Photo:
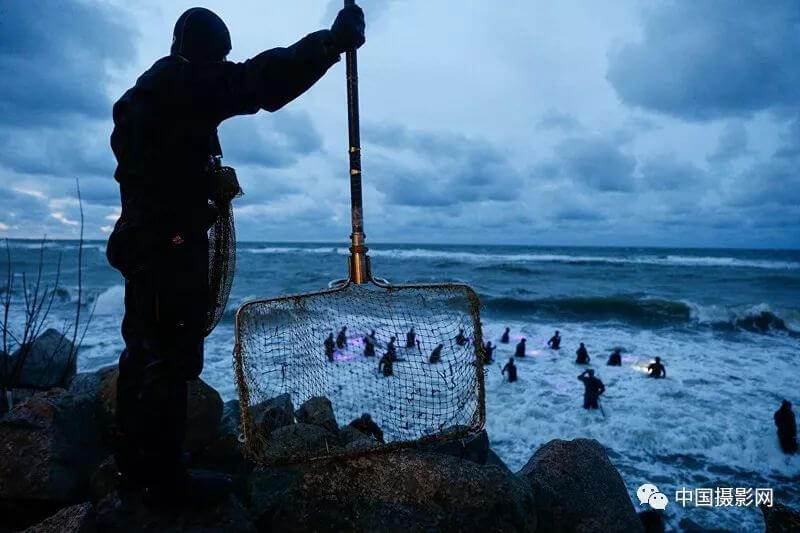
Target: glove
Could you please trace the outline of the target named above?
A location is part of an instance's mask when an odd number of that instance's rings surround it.
[[[330,30],[333,47],[338,53],[356,49],[365,43],[365,24],[363,10],[357,5],[351,5],[340,10]]]

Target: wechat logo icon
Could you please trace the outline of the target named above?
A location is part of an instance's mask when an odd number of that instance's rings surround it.
[[[649,504],[652,509],[663,510],[667,507],[668,501],[667,496],[660,492],[656,486],[652,484],[647,483],[640,486],[637,491],[637,496],[641,505]]]

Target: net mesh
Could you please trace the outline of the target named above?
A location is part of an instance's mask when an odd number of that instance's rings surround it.
[[[218,215],[215,222],[209,230],[209,292],[210,298],[205,331],[206,335],[210,334],[219,322],[225,312],[231,289],[235,270],[236,258],[236,241],[233,208],[231,202],[234,198],[242,197],[243,192],[239,186],[235,171],[232,167],[219,167],[215,172],[214,178],[217,188],[213,193],[211,203],[216,208]]]
[[[326,456],[359,454],[376,448],[399,447],[460,437],[482,429],[485,418],[482,357],[483,353],[477,295],[466,285],[387,286],[348,284],[342,288],[296,296],[245,303],[239,310],[236,323],[235,369],[237,374],[245,449],[256,462],[263,464],[293,463]],[[277,441],[275,429],[256,423],[252,414],[265,401],[288,392],[295,408],[316,395],[330,399],[337,424],[343,427],[366,412],[381,429],[384,443],[374,439],[347,444],[330,435],[315,445],[304,442],[301,447],[286,447]],[[432,353],[440,345],[438,361]],[[344,338],[338,338],[344,326]]]

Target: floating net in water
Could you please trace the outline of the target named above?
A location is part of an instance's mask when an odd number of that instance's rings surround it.
[[[355,455],[378,449],[397,448],[462,437],[482,429],[485,419],[481,334],[478,297],[469,286],[458,284],[393,286],[373,283],[348,285],[315,293],[245,303],[237,312],[235,366],[238,384],[245,447],[250,457],[260,464],[286,464],[339,455]],[[287,446],[286,431],[258,421],[254,413],[272,398],[287,393],[295,409],[314,396],[329,398],[337,424],[341,429],[366,412],[382,431],[382,442],[374,437],[349,442],[336,432],[325,433],[322,438],[300,438]],[[344,338],[338,338],[344,326]]]

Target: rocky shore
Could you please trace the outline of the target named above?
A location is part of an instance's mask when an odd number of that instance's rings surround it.
[[[159,531],[402,531],[647,532],[664,530],[663,518],[655,511],[637,514],[624,483],[601,444],[593,440],[551,441],[541,446],[519,472],[511,472],[490,447],[485,430],[469,439],[412,449],[277,468],[257,468],[244,457],[238,441],[239,407],[236,400],[223,403],[218,393],[200,379],[190,384],[188,428],[185,445],[189,468],[225,471],[237,480],[236,493],[217,506],[156,511],[144,506],[136,493],[120,490],[110,444],[116,391],[116,366],[90,373],[70,374],[47,390],[22,391],[14,396],[21,399],[0,420],[0,533],[23,530],[32,532]],[[268,426],[275,450],[308,449],[331,442],[341,447],[368,438],[350,426],[337,424],[327,398],[312,398],[296,409],[286,394],[253,409],[254,422]],[[791,531],[800,521],[796,512],[777,506],[764,512],[768,531]],[[28,357],[35,363],[36,350]]]

